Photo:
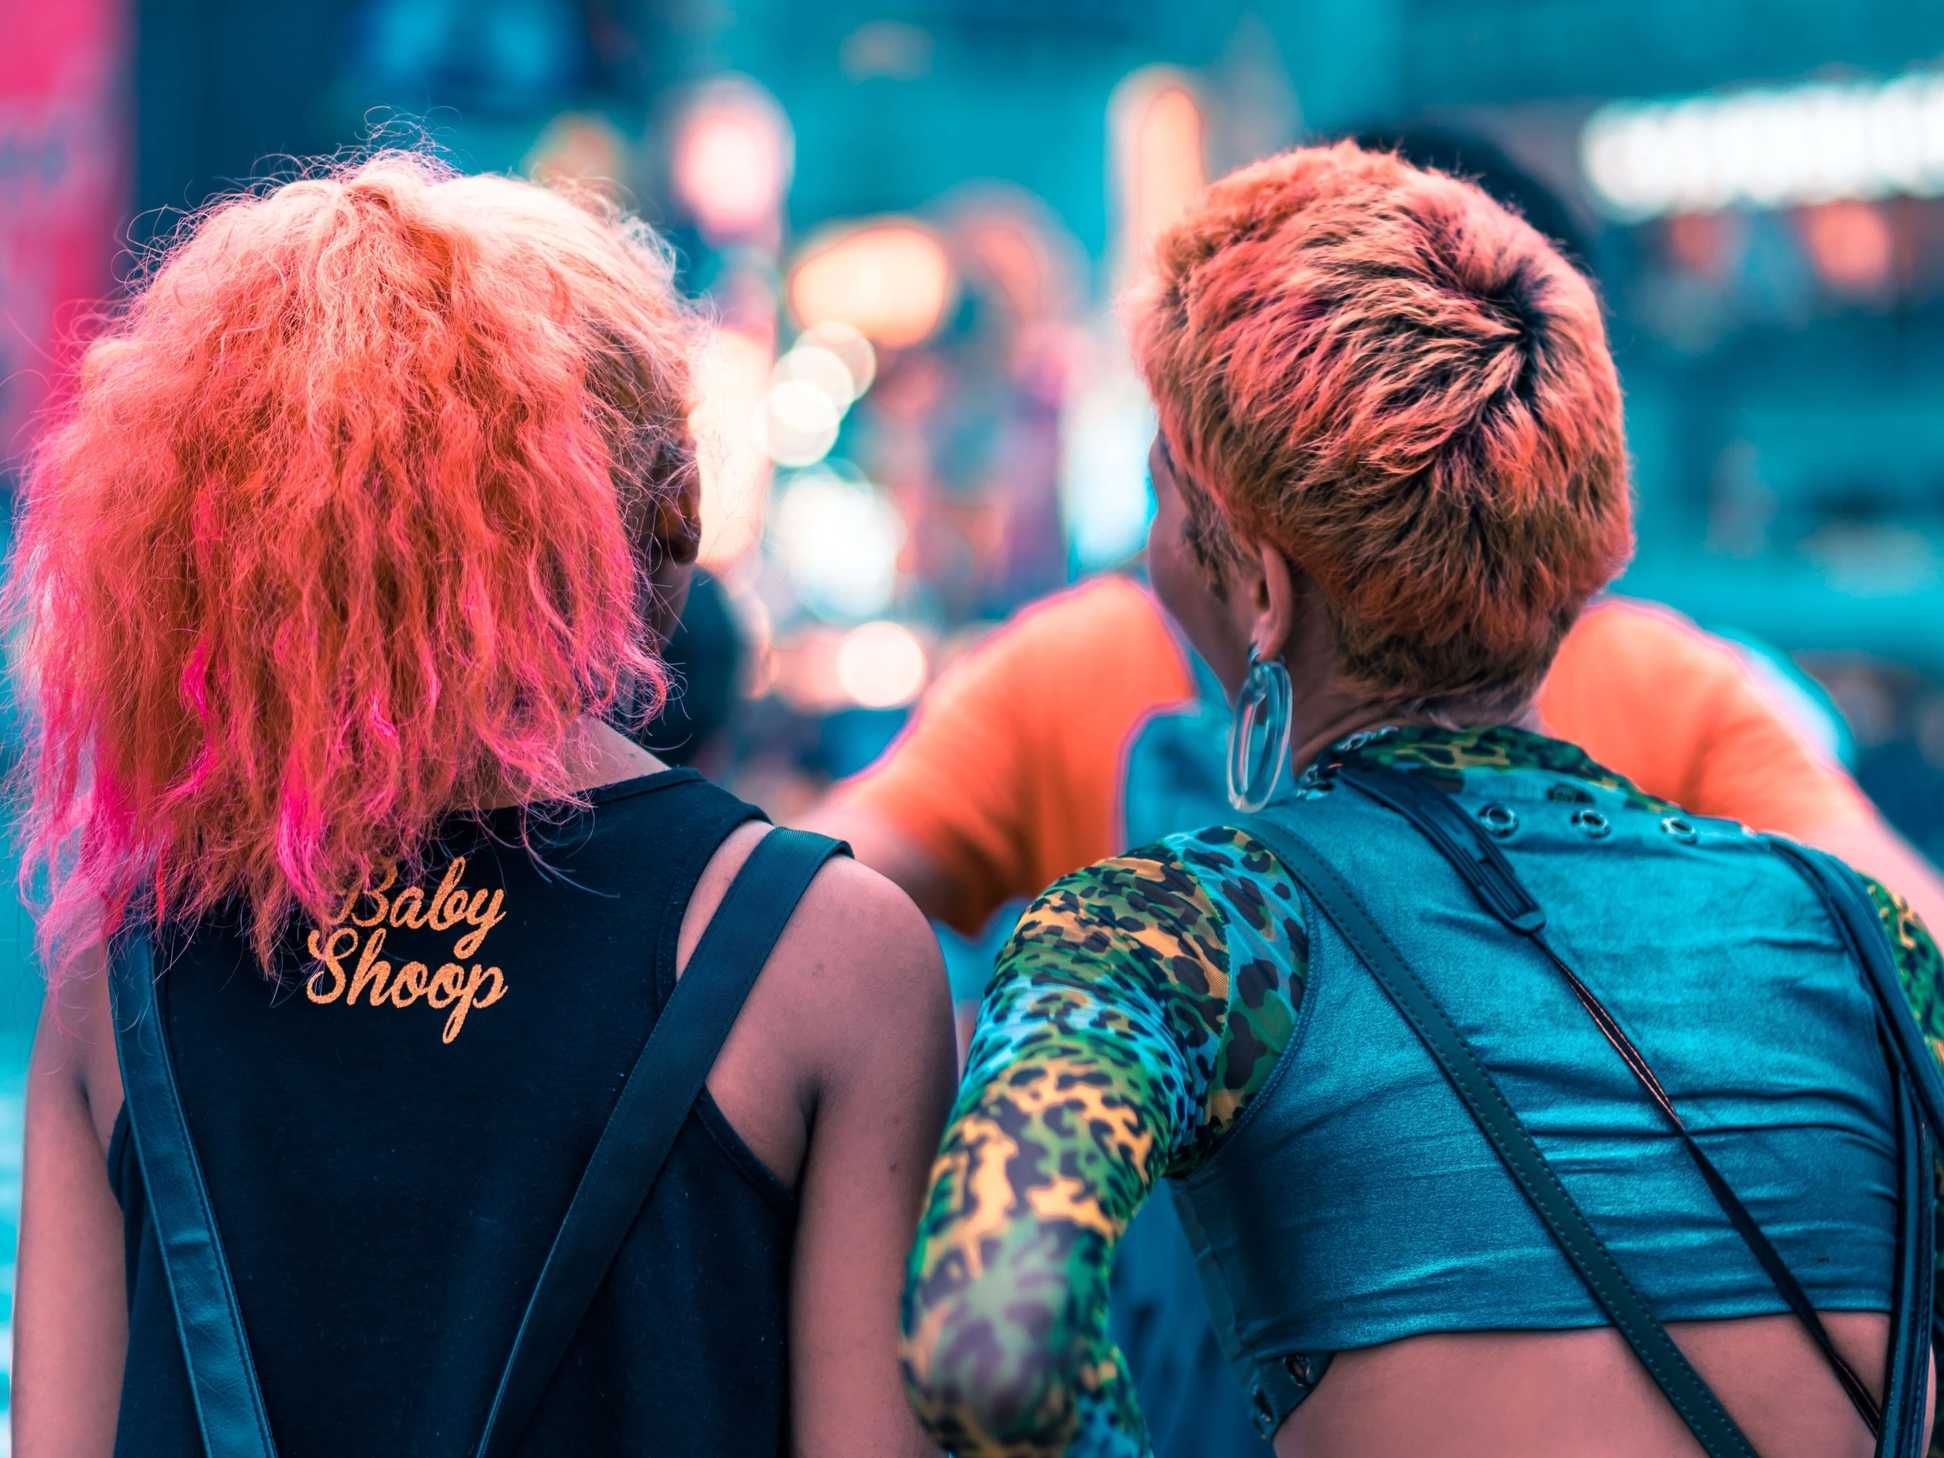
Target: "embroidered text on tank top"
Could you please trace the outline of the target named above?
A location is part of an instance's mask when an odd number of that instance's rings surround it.
[[[503,889],[468,891],[463,882],[467,861],[455,856],[430,894],[419,884],[393,891],[397,870],[389,867],[377,884],[350,895],[336,917],[308,933],[307,948],[317,965],[304,985],[312,1003],[355,1005],[362,1000],[372,1007],[409,1008],[421,1001],[433,1009],[448,1010],[441,1042],[451,1045],[472,1011],[489,1007],[502,1000],[508,987],[500,967],[475,960],[488,933],[504,919]],[[457,930],[450,957],[435,967],[414,959],[396,966],[382,955],[388,930],[396,928],[442,932]]]

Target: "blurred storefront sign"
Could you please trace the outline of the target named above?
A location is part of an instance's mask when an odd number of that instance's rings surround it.
[[[72,355],[83,308],[108,293],[118,228],[125,205],[126,147],[122,85],[128,40],[124,8],[113,0],[64,0],[60,3],[12,6],[0,55],[0,480],[25,444],[25,426]]]

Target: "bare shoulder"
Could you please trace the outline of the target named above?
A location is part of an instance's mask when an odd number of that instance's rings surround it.
[[[833,858],[813,882],[778,949],[780,964],[775,970],[814,993],[814,1006],[824,1015],[921,1016],[934,1005],[944,1017],[950,1001],[939,946],[930,925],[908,895],[887,878],[848,856]]]
[[[803,1009],[815,1022],[868,1004],[881,1014],[898,1006],[917,1012],[934,999],[942,1009],[949,1003],[936,936],[912,900],[891,881],[848,856],[838,856],[823,866],[800,902],[765,969],[765,981],[795,988],[803,999]],[[678,945],[678,964],[684,966],[731,884],[771,827],[753,821],[731,834],[705,870],[686,913]]]
[[[36,1032],[29,1079],[45,1088],[65,1090],[86,1100],[92,1126],[105,1151],[122,1106],[122,1090],[107,983],[105,950],[98,946],[82,954],[72,968],[45,995]]]

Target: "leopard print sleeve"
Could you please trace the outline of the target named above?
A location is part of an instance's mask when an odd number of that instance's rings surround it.
[[[1864,877],[1870,898],[1885,932],[1904,995],[1934,1056],[1944,1065],[1944,959],[1926,927],[1905,900],[1873,878]],[[1940,1204],[1936,1292],[1938,1317],[1944,1321],[1944,1204]],[[1932,1435],[1929,1451],[1930,1458],[1944,1458],[1944,1424],[1939,1424]],[[1944,1190],[1944,1160],[1935,1169],[1940,1188]]]
[[[963,1458],[1067,1454],[1119,1458],[1147,1453],[1147,1437],[1121,1358],[1106,1336],[1108,1279],[1115,1242],[1162,1176],[1187,1173],[1207,1157],[1267,1080],[1292,1038],[1308,946],[1297,892],[1261,845],[1237,831],[1220,828],[1098,863],[1057,883],[1029,909],[999,960],[969,1053],[967,1074],[935,1167],[906,1281],[903,1358],[911,1398],[936,1442]]]

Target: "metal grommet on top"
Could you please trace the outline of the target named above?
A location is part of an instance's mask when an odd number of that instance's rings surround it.
[[[1607,817],[1596,809],[1582,808],[1575,811],[1571,817],[1573,826],[1591,839],[1603,839],[1611,833],[1611,824]]]
[[[1476,817],[1493,837],[1504,839],[1514,833],[1518,827],[1518,817],[1508,806],[1494,802],[1482,806],[1476,813]]]
[[[1680,842],[1691,844],[1697,840],[1697,832],[1695,826],[1683,817],[1676,815],[1669,815],[1660,822],[1661,830]]]
[[[1253,1393],[1252,1405],[1254,1425],[1260,1435],[1267,1439],[1273,1438],[1275,1426],[1275,1406],[1269,1395],[1258,1384]]]

